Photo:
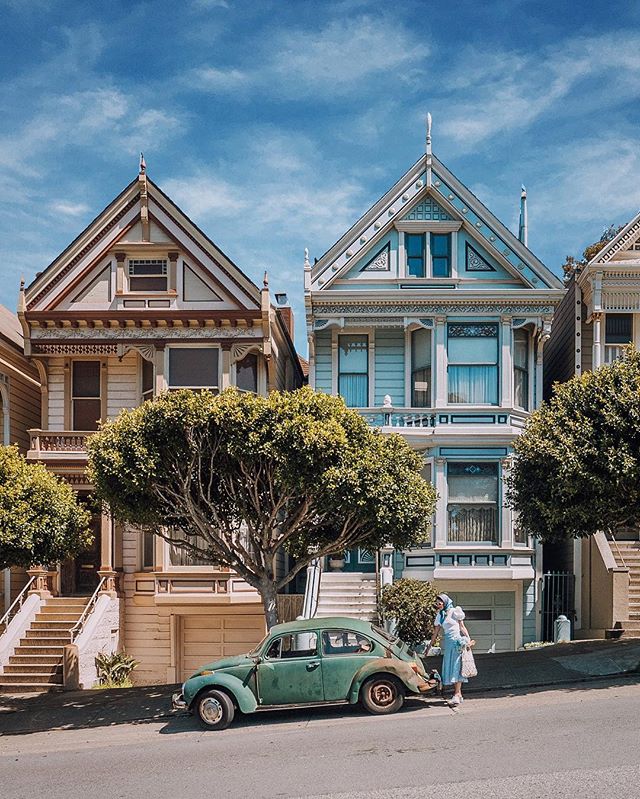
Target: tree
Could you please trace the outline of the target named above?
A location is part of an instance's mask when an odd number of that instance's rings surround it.
[[[385,618],[394,619],[396,626],[396,634],[405,642],[415,646],[427,640],[432,635],[435,612],[434,608],[437,592],[432,583],[412,578],[403,578],[390,585],[385,586],[382,592],[380,603]]]
[[[562,266],[563,271],[568,279],[573,273],[581,271],[587,264],[601,250],[623,229],[623,225],[616,226],[612,223],[609,227],[605,227],[600,239],[587,246],[583,251],[582,258],[578,259],[571,255],[567,255]]]
[[[621,359],[562,384],[555,384],[553,398],[530,416],[522,435],[514,443],[516,455],[508,489],[508,502],[519,512],[519,522],[527,532],[547,541],[585,537],[602,530],[623,528],[640,523],[640,354],[630,349]]]
[[[15,566],[29,567],[34,565],[58,562],[83,550],[92,542],[92,536],[89,527],[90,515],[79,503],[71,486],[48,471],[44,465],[28,463],[14,446],[0,448],[0,568]]]
[[[306,390],[271,394],[266,398],[229,389],[218,396],[187,391],[168,393],[133,410],[124,412],[88,440],[89,468],[96,491],[117,519],[150,528],[164,539],[210,563],[231,567],[261,594],[268,627],[277,621],[276,593],[313,559],[359,545],[374,549],[388,542],[402,548],[427,540],[436,492],[421,476],[422,460],[399,435],[385,436],[370,429],[358,413],[346,407],[342,399]],[[286,552],[295,558],[295,564],[286,569]]]

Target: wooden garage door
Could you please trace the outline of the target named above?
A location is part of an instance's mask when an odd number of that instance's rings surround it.
[[[256,645],[264,636],[266,631],[264,615],[260,607],[245,608],[243,613],[210,614],[190,614],[179,617],[178,632],[181,680],[185,680],[201,666],[218,658],[246,653]]]
[[[463,607],[466,615],[465,623],[471,636],[476,640],[476,653],[512,651],[515,649],[515,596],[513,592],[456,592],[454,596],[455,602]]]

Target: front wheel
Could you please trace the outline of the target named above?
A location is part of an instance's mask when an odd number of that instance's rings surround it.
[[[198,697],[196,705],[196,712],[202,727],[208,730],[220,730],[225,729],[232,723],[234,716],[234,707],[233,703],[226,693],[213,689],[204,692]]]
[[[390,714],[398,711],[404,704],[404,692],[398,681],[390,675],[380,674],[366,680],[361,689],[360,695],[362,704],[367,711],[373,714]]]

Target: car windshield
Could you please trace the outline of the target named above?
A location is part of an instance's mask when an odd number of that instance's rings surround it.
[[[254,648],[247,653],[248,656],[253,656],[257,654],[259,654],[258,653],[269,636],[269,634],[268,634],[264,636],[264,637]]]
[[[400,647],[403,647],[403,642],[397,637],[392,635],[385,630],[375,625],[372,625],[372,629],[381,637],[391,644],[394,644]]]

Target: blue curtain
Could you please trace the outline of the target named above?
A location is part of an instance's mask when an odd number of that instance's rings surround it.
[[[368,407],[368,374],[341,374],[339,377],[339,394],[344,398],[345,402],[348,407]]]
[[[497,404],[498,387],[497,378],[497,365],[462,365],[458,366],[452,365],[448,367],[448,402],[455,404],[481,404],[492,405]]]

